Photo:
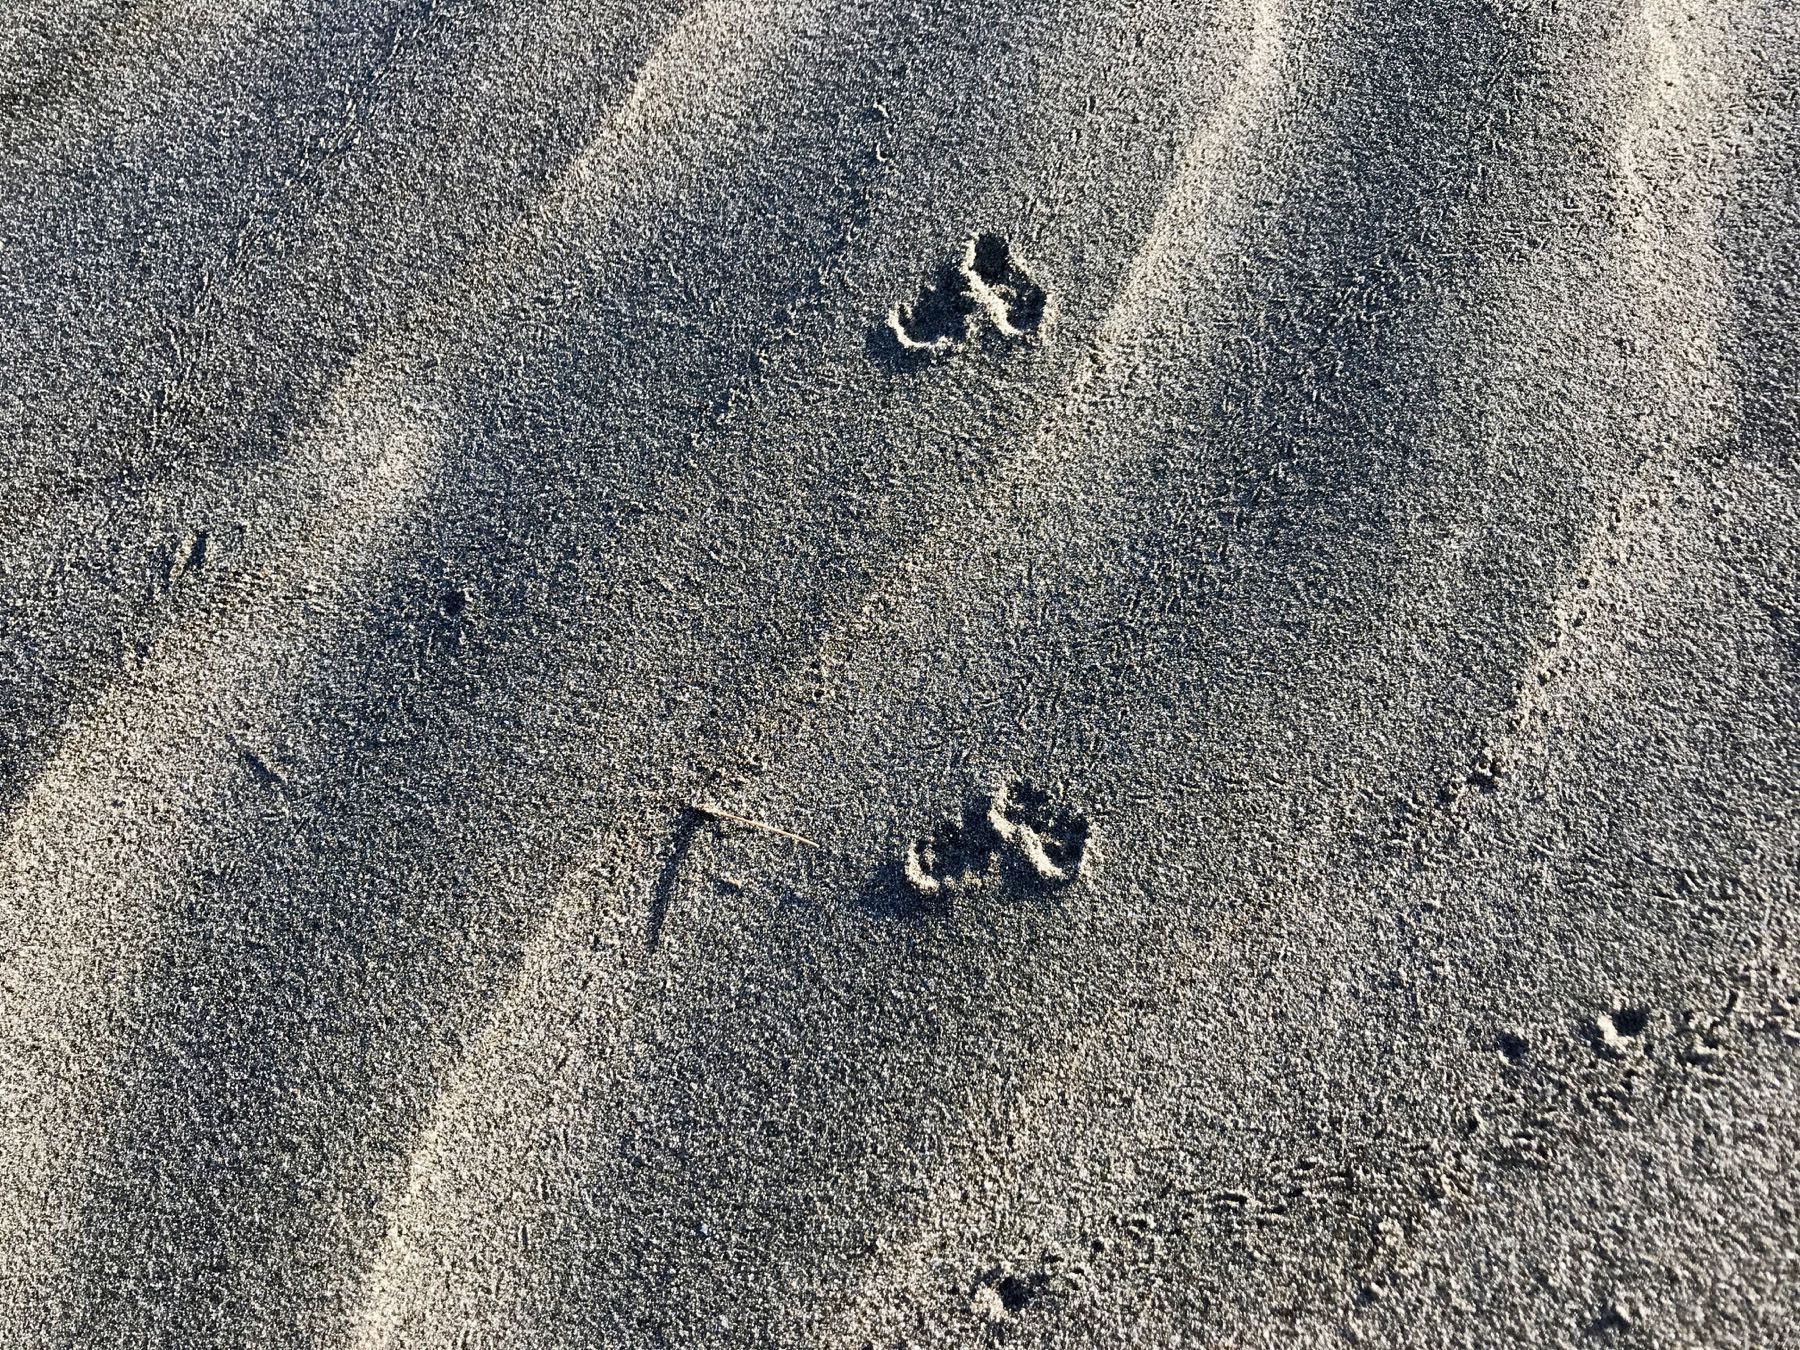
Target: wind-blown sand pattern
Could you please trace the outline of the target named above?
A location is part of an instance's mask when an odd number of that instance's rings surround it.
[[[1800,14],[1776,2],[1224,0],[1199,5],[382,0],[292,5],[23,0],[0,31],[0,502],[0,1346],[1800,1345],[1800,199]]]

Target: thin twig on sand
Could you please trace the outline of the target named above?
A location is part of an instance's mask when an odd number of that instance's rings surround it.
[[[689,803],[690,810],[709,819],[759,831],[782,837],[815,849],[819,847],[817,842],[804,836],[768,823],[733,813],[704,802]]]

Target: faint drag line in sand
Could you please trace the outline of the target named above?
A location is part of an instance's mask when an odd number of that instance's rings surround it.
[[[114,681],[27,787],[0,840],[0,889],[10,900],[0,919],[0,1090],[10,1107],[0,1125],[0,1273],[29,1295],[7,1306],[34,1309],[32,1325],[14,1327],[20,1344],[60,1334],[68,1308],[68,1243],[78,1221],[82,1183],[108,1132],[101,1106],[115,1077],[116,1033],[130,1021],[134,984],[156,942],[162,911],[183,892],[185,866],[170,839],[205,828],[207,813],[223,809],[243,762],[227,736],[236,719],[321,645],[322,619],[356,614],[360,579],[383,566],[406,517],[432,490],[443,429],[434,410],[443,385],[424,387],[412,365],[417,333],[452,331],[498,308],[508,283],[543,263],[545,226],[595,222],[614,159],[655,149],[656,113],[673,115],[668,94],[687,92],[700,111],[727,116],[739,106],[755,61],[743,59],[726,81],[688,73],[705,69],[680,43],[730,46],[741,58],[754,55],[722,2],[690,11],[641,68],[629,98],[576,164],[513,227],[361,354],[332,395],[322,423],[298,439],[299,452],[254,486],[262,500],[287,503],[285,538],[301,541],[269,568],[227,584],[227,602],[164,634],[146,664]]]
[[[1685,485],[1704,500],[1709,486],[1684,468],[1683,461],[1725,445],[1738,422],[1720,336],[1728,322],[1725,265],[1717,244],[1723,208],[1737,174],[1736,160],[1722,163],[1710,153],[1717,145],[1743,143],[1729,110],[1740,107],[1748,72],[1730,69],[1730,54],[1716,34],[1700,33],[1704,46],[1685,50],[1675,32],[1684,15],[1660,0],[1641,0],[1640,10],[1623,21],[1609,62],[1599,64],[1583,91],[1598,107],[1609,108],[1617,184],[1610,192],[1618,211],[1611,266],[1596,285],[1617,299],[1612,317],[1626,332],[1595,332],[1596,346],[1618,340],[1637,358],[1634,381],[1620,397],[1632,421],[1621,433],[1632,455],[1606,503],[1591,511],[1585,539],[1547,605],[1548,631],[1523,669],[1503,720],[1493,729],[1482,755],[1492,772],[1509,771],[1544,754],[1550,709],[1572,699],[1582,651],[1600,642],[1590,618],[1612,619],[1644,610],[1646,586],[1670,590],[1682,564],[1669,502]],[[1435,828],[1418,846],[1447,849],[1458,828],[1453,803],[1430,822]],[[1516,331],[1529,334],[1538,297],[1528,291],[1514,297]],[[1660,577],[1643,571],[1653,556],[1671,569]],[[1706,541],[1692,534],[1686,544],[1697,551]]]
[[[72,54],[68,47],[57,47],[39,69],[16,85],[0,88],[0,143],[14,145],[39,131],[62,137],[63,127],[46,127],[36,122],[40,114],[63,112],[83,94],[98,94],[93,101],[103,108],[111,101],[117,103],[141,86],[135,79],[108,89],[101,84],[114,66],[123,66],[129,75],[133,44],[158,32],[172,36],[166,45],[170,55],[180,54],[184,74],[191,73],[200,43],[209,38],[214,44],[204,55],[216,61],[221,43],[233,27],[244,31],[275,10],[274,0],[239,0],[235,5],[222,0],[116,0],[115,11],[123,11],[109,23],[104,17],[86,28]],[[93,57],[87,62],[76,61],[81,54]]]
[[[1590,321],[1584,362],[1595,386],[1624,385],[1605,410],[1624,409],[1619,436],[1630,456],[1607,494],[1592,504],[1583,537],[1547,601],[1549,634],[1523,665],[1515,694],[1485,743],[1484,760],[1502,778],[1483,795],[1439,807],[1415,842],[1414,867],[1440,870],[1479,817],[1493,818],[1509,799],[1509,778],[1553,784],[1561,769],[1547,733],[1552,721],[1598,702],[1626,706],[1644,672],[1647,618],[1694,610],[1708,602],[1699,581],[1720,562],[1705,508],[1718,483],[1704,461],[1728,454],[1739,427],[1736,394],[1722,350],[1731,294],[1718,241],[1739,163],[1715,151],[1743,142],[1742,114],[1752,61],[1730,37],[1743,8],[1723,5],[1699,22],[1663,0],[1645,0],[1624,19],[1610,48],[1593,59],[1580,91],[1610,122],[1616,184],[1607,184],[1618,210],[1607,260],[1592,287],[1613,303],[1605,317],[1625,323],[1624,335]],[[1455,1218],[1448,1205],[1422,1202],[1406,1220],[1412,1247],[1422,1249]],[[1506,326],[1523,337],[1538,323],[1542,299],[1518,277]],[[1621,383],[1604,366],[1613,337],[1628,337],[1638,361],[1631,381]],[[1460,1141],[1454,1152],[1480,1167],[1483,1148]]]
[[[387,1232],[362,1277],[360,1298],[351,1314],[347,1343],[358,1348],[444,1339],[475,1310],[465,1301],[457,1303],[442,1254],[460,1239],[484,1247],[490,1234],[470,1228],[469,1204],[461,1192],[468,1149],[480,1146],[474,1125],[499,1098],[494,1084],[535,1084],[536,1095],[547,1097],[558,1075],[540,1077],[529,1067],[542,1059],[542,1040],[528,1033],[566,1003],[571,958],[564,942],[530,943],[522,969],[439,1088],[406,1161],[403,1187],[387,1202]],[[609,125],[560,176],[555,191],[560,226],[597,228],[616,162],[629,153],[653,153],[683,127],[711,123],[721,135],[692,134],[704,151],[729,143],[729,130],[757,93],[759,81],[791,35],[827,6],[821,0],[780,4],[770,0],[703,0],[684,13],[645,62]],[[560,934],[591,915],[591,863],[577,866],[557,888],[542,931]],[[622,1049],[622,1030],[629,1022],[629,970],[606,1000],[616,1015],[611,1049]],[[574,982],[585,996],[597,972],[591,965]],[[640,821],[625,822],[613,833],[623,840]],[[465,1260],[461,1271],[471,1277],[483,1263]],[[589,1010],[584,1000],[573,1018],[561,1018],[570,1026]],[[556,1063],[559,1071],[572,1051],[572,1043]],[[596,859],[613,851],[603,844]]]

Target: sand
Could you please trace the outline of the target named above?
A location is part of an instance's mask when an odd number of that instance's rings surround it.
[[[0,38],[0,1345],[45,1346],[1800,1346],[1800,201],[1800,15],[1778,0],[1097,3],[523,0],[14,0]]]

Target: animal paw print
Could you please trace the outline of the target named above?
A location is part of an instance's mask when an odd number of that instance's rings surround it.
[[[967,241],[961,260],[941,266],[912,303],[896,305],[886,316],[885,331],[901,357],[927,360],[948,356],[968,345],[985,331],[1009,344],[1039,336],[1049,315],[1049,293],[1031,277],[1005,237],[986,232]]]
[[[1091,824],[1086,816],[1027,781],[1015,780],[996,788],[983,803],[965,810],[960,820],[943,820],[928,837],[914,841],[906,851],[902,869],[911,888],[926,900],[941,902],[974,889],[1011,871],[1037,886],[1059,888],[1076,882],[1091,866]]]
[[[1040,881],[1051,886],[1068,885],[1079,877],[1086,861],[1090,826],[1087,818],[1064,804],[1056,803],[1046,791],[1022,781],[999,788],[992,796],[987,815],[988,824],[1001,842],[1017,851]]]
[[[905,876],[914,890],[928,899],[942,899],[974,889],[993,876],[995,869],[995,853],[984,829],[972,829],[966,817],[962,822],[946,820],[940,823],[930,835],[909,845],[903,864]]]

